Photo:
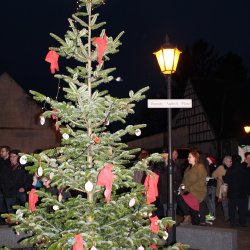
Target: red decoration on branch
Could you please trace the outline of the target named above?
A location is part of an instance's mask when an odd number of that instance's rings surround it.
[[[93,139],[95,143],[100,143],[100,138],[95,135],[94,135]]]
[[[156,201],[156,197],[158,196],[158,185],[159,175],[158,175],[155,173],[152,174],[154,175],[147,175],[147,176],[144,183],[144,187],[145,187],[147,203],[150,204]]]
[[[113,165],[111,164],[105,164],[104,168],[101,170],[98,176],[97,185],[101,186],[105,186],[105,190],[104,194],[105,196],[105,200],[108,204],[109,203],[111,195],[113,180],[114,180],[114,176],[112,172],[111,171],[113,167]]]
[[[157,216],[155,216],[148,219],[151,221],[150,228],[152,232],[156,234],[160,229],[160,227],[155,223],[159,220]],[[151,247],[149,248],[153,249],[157,249],[157,246],[154,244],[153,244],[149,246]]]
[[[55,120],[56,124],[58,122],[58,118],[56,114],[52,114],[52,119]],[[56,126],[56,130],[59,130],[59,126],[57,124]],[[52,109],[53,113],[54,112],[58,111],[56,109]]]
[[[73,246],[72,250],[84,250],[84,244],[83,239],[81,235],[82,234],[77,234],[79,235],[75,235],[74,240],[75,238],[75,242]]]
[[[99,37],[94,39],[92,43],[93,45],[97,45],[97,51],[98,59],[98,63],[101,64],[102,62],[103,57],[105,52],[107,49],[107,47],[106,34],[104,34],[103,38]]]
[[[58,60],[59,56],[57,52],[53,50],[52,50],[48,52],[46,56],[45,61],[50,63],[50,69],[52,74],[55,74],[55,71],[59,71]]]
[[[29,194],[29,200],[28,202],[30,211],[32,212],[36,211],[36,206],[35,206],[38,200],[38,195],[34,192],[36,192],[36,189],[31,189],[30,193]]]

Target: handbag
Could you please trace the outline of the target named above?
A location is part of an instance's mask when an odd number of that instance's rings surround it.
[[[226,199],[227,197],[228,188],[228,184],[227,183],[223,183],[220,187],[219,194],[219,199]]]

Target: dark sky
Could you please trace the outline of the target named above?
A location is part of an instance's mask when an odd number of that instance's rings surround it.
[[[106,29],[108,35],[116,35],[124,29],[125,33],[122,39],[123,45],[120,52],[112,58],[110,65],[118,68],[116,76],[121,75],[124,81],[114,86],[114,92],[123,97],[130,89],[137,89],[149,84],[152,92],[159,92],[162,88],[163,84],[156,61],[152,53],[159,48],[164,41],[165,33],[169,35],[172,43],[183,49],[200,39],[204,40],[221,55],[231,51],[242,56],[246,66],[250,68],[250,17],[249,13],[250,5],[250,0],[219,0],[202,1],[198,0],[180,1],[158,0],[151,1],[147,0],[107,0],[105,5],[99,9],[101,13],[101,19],[107,21]],[[49,46],[58,45],[49,35],[50,32],[63,36],[68,27],[67,19],[76,9],[76,0],[51,0],[35,1],[27,0],[23,1],[13,0],[11,1],[1,1],[0,8],[0,20],[1,30],[0,47],[1,51],[0,60],[0,72],[6,71],[27,91],[31,89],[39,91],[52,97],[56,96],[57,80],[52,77],[49,71],[49,64],[44,61]]]

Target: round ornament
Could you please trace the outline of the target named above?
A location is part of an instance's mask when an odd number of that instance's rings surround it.
[[[139,246],[137,250],[144,250],[144,248],[145,247],[141,246],[140,247]]]
[[[21,216],[23,216],[23,212],[19,209],[16,210],[16,215],[23,217]]]
[[[92,246],[90,250],[96,250],[98,249],[94,246]]]
[[[140,129],[136,129],[135,131],[135,135],[138,136],[142,135],[141,134],[141,130]]]
[[[28,156],[25,155],[21,156],[20,161],[19,159],[20,164],[22,164],[23,165],[27,163],[27,157]]]
[[[52,180],[54,176],[54,173],[52,171],[49,175],[50,180]]]
[[[44,116],[40,116],[40,124],[43,125],[45,124],[45,117]]]
[[[132,198],[129,203],[129,207],[133,207],[134,206],[136,201],[135,198]]]
[[[93,183],[89,181],[87,181],[87,183],[85,185],[85,189],[87,192],[91,192],[93,189]]]
[[[120,82],[124,80],[120,77],[117,77],[115,80],[118,82]]]
[[[37,170],[37,174],[40,178],[43,174],[43,169],[40,165]]]
[[[68,239],[68,244],[73,244],[74,240],[75,239],[72,238]]]
[[[65,133],[62,135],[63,139],[68,140],[69,139],[69,135],[66,133]]]
[[[55,211],[59,210],[59,206],[58,205],[54,205],[53,208],[54,212]]]

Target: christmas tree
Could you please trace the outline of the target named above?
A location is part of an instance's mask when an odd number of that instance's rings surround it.
[[[134,171],[146,171],[149,177],[154,175],[148,168],[150,161],[159,160],[159,155],[155,154],[141,161],[135,162],[133,166],[128,165],[140,149],[129,149],[122,139],[125,135],[138,133],[146,125],[125,125],[125,118],[134,112],[135,103],[143,99],[148,86],[136,92],[130,91],[127,98],[117,98],[110,95],[108,90],[100,90],[100,85],[114,81],[112,74],[116,68],[105,68],[105,61],[109,60],[109,56],[117,52],[120,45],[121,32],[114,40],[104,29],[99,30],[106,23],[98,22],[98,14],[93,12],[103,3],[103,0],[80,0],[78,12],[69,19],[69,29],[63,39],[54,34],[50,34],[59,43],[59,47],[51,47],[46,59],[50,64],[51,73],[58,71],[58,58],[64,58],[77,62],[78,66],[66,68],[67,73],[63,74],[56,73],[55,77],[63,81],[67,86],[63,88],[65,98],[61,102],[34,91],[30,91],[35,100],[45,103],[46,111],[42,114],[42,118],[52,118],[55,122],[55,126],[62,136],[61,147],[45,150],[38,154],[26,154],[21,157],[21,162],[29,162],[28,171],[41,177],[46,177],[52,187],[59,191],[56,195],[43,188],[39,190],[32,189],[29,194],[29,201],[25,207],[16,206],[17,212],[13,215],[4,215],[8,220],[15,224],[14,228],[17,233],[24,232],[28,235],[22,243],[35,245],[39,249],[71,249],[75,250],[86,249],[151,249],[162,243],[167,236],[168,228],[172,226],[174,222],[169,218],[159,219],[153,215],[155,208],[146,198],[144,186],[133,181]],[[111,133],[108,125],[113,122],[119,122],[124,123],[124,128]],[[75,191],[73,196],[66,199],[63,194]]]

